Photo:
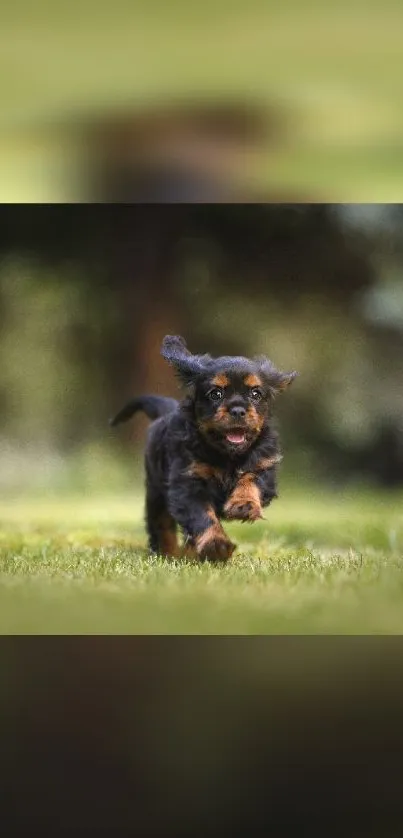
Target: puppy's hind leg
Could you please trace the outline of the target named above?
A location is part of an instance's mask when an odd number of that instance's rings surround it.
[[[176,557],[179,553],[177,534],[177,527],[175,521],[166,508],[165,498],[161,495],[156,495],[147,488],[146,505],[146,523],[147,527],[149,548],[150,552],[159,555]]]

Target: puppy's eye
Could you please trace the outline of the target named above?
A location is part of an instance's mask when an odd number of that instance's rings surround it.
[[[250,392],[251,397],[254,401],[258,402],[259,401],[263,398],[263,394],[259,388],[253,388]]]
[[[213,388],[208,394],[209,398],[213,401],[218,401],[222,400],[223,396],[223,390],[220,388]]]

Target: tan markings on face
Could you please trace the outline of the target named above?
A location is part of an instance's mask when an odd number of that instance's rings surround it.
[[[213,479],[220,481],[223,476],[223,471],[221,468],[215,467],[211,465],[199,462],[193,462],[189,467],[186,472],[187,475],[197,477],[207,481]]]
[[[249,374],[245,377],[244,382],[244,384],[248,387],[252,388],[255,387],[261,387],[262,385],[262,381],[259,376],[258,376],[254,374]]]
[[[262,517],[262,510],[259,490],[254,481],[256,475],[248,472],[240,477],[236,486],[225,505],[224,510],[228,518],[239,518],[243,520],[255,520]],[[247,515],[242,512],[248,506]]]
[[[226,409],[223,405],[219,405],[221,406],[217,409],[215,416],[215,420],[219,422],[225,421],[228,417],[228,413]]]
[[[267,470],[271,468],[282,461],[282,456],[279,454],[267,458],[263,458],[259,461],[255,467],[255,471],[262,471]]]
[[[166,512],[163,512],[159,517],[156,522],[158,533],[159,549],[162,555],[174,556],[178,556],[178,545],[175,522],[173,518]]]
[[[246,412],[246,423],[248,427],[255,431],[259,433],[262,429],[264,422],[264,416],[257,411],[253,405],[249,405]]]
[[[224,388],[228,386],[229,384],[229,380],[225,373],[219,373],[211,381],[212,385],[217,387]]]
[[[201,430],[207,432],[214,429],[218,426],[224,426],[230,423],[230,417],[224,405],[220,405],[215,413],[213,417],[205,419],[199,421],[199,426]]]

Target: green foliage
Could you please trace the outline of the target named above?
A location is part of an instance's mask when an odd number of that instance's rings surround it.
[[[50,448],[70,433],[74,411],[87,415],[89,403],[97,404],[96,399],[101,383],[94,369],[83,366],[77,376],[77,366],[80,360],[80,353],[91,347],[92,332],[100,326],[96,317],[89,316],[85,290],[80,283],[77,269],[54,273],[43,266],[38,267],[32,259],[15,258],[3,263],[0,276],[3,323],[0,339],[0,349],[2,357],[1,382],[10,416],[10,438],[18,439],[25,434],[29,424],[29,438],[37,444],[44,440]]]
[[[107,370],[103,352],[115,314],[112,302],[83,282],[79,266],[71,265],[54,272],[31,258],[11,257],[0,264],[0,303],[2,320],[0,334],[0,391],[1,485],[24,491],[32,485],[57,489],[74,485],[77,489],[97,485],[108,479],[110,487],[127,485],[128,471],[133,479],[134,464],[122,461],[117,450],[110,450],[112,436],[108,434]]]

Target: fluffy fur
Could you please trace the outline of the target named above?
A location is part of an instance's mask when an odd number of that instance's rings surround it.
[[[145,458],[146,480],[146,518],[150,552],[174,556],[179,555],[177,532],[178,524],[185,536],[184,553],[213,561],[229,559],[235,547],[222,528],[221,519],[247,521],[252,522],[262,517],[262,509],[276,497],[276,466],[281,459],[277,436],[272,425],[272,406],[274,398],[288,387],[297,373],[280,373],[267,358],[219,357],[190,354],[182,337],[165,336],[162,346],[162,355],[172,366],[189,393],[182,401],[154,396],[145,396],[134,399],[119,412],[111,424],[115,425],[130,418],[136,411],[141,410],[154,420],[149,430]]]

